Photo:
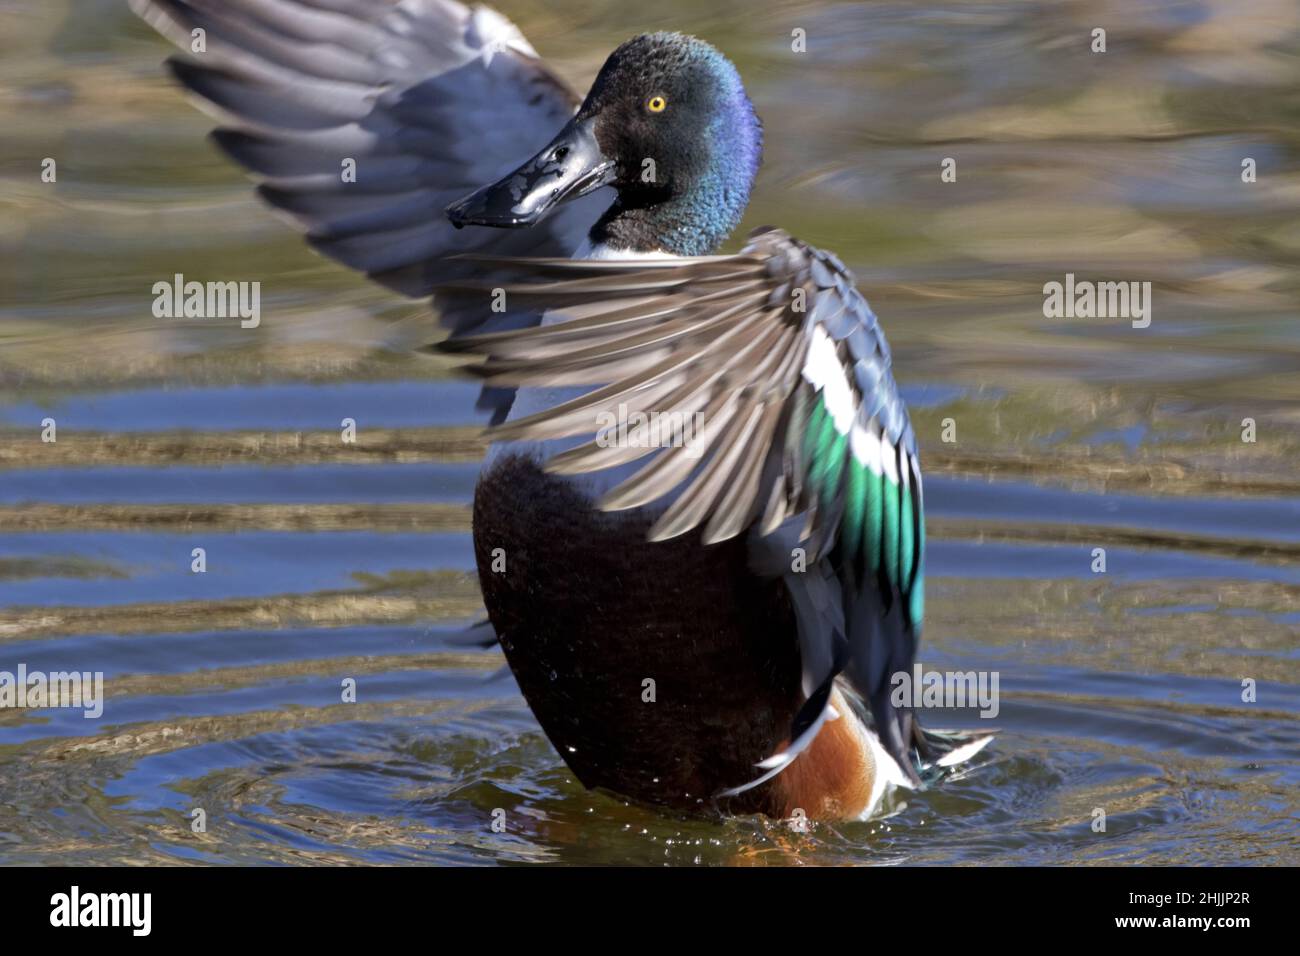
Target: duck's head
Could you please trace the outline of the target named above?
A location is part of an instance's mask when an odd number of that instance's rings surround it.
[[[761,155],[761,127],[735,68],[718,50],[701,40],[674,32],[639,35],[618,47],[606,61],[577,114],[544,149],[513,172],[448,207],[447,214],[453,224],[516,227],[533,225],[562,203],[607,185],[615,189],[618,197],[593,232],[593,239],[636,251],[662,250],[686,256],[710,252],[736,227],[745,209]]]

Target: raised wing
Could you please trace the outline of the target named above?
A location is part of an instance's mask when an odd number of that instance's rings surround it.
[[[560,473],[588,472],[647,458],[647,463],[598,502],[609,511],[648,505],[681,488],[649,532],[652,539],[670,538],[703,526],[705,543],[725,540],[755,525],[767,532],[795,514],[804,514],[815,558],[836,547],[910,601],[920,571],[920,471],[913,434],[890,372],[890,353],[875,318],[839,260],[775,230],[759,230],[736,256],[635,260],[528,260],[488,264],[514,273],[505,295],[539,310],[563,310],[573,318],[534,329],[462,338],[444,345],[446,351],[483,354],[488,360],[471,369],[490,383],[505,385],[600,385],[583,396],[536,415],[507,422],[490,433],[498,440],[540,440],[596,434],[590,441],[550,458],[546,469]],[[637,423],[617,440],[600,427],[613,419]],[[480,308],[487,308],[488,284],[481,283]]]
[[[406,295],[421,296],[471,270],[450,255],[467,252],[520,256],[568,256],[578,247],[610,198],[596,194],[566,206],[531,230],[455,230],[442,212],[448,203],[503,175],[545,145],[576,109],[579,98],[549,71],[516,27],[493,10],[440,0],[131,0],[132,9],[189,54],[168,61],[173,72],[220,120],[215,143],[259,180],[258,193],[302,231],[313,248]],[[444,324],[454,333],[525,326],[536,323],[538,315],[467,308],[460,296],[446,293],[437,300]]]
[[[505,294],[531,308],[564,311],[572,318],[530,330],[470,337],[447,343],[446,350],[487,356],[475,372],[497,385],[593,385],[595,390],[542,413],[508,422],[491,432],[499,440],[537,440],[596,435],[546,464],[553,472],[586,472],[645,459],[645,464],[601,498],[600,507],[615,510],[667,502],[650,531],[653,540],[701,529],[704,543],[796,525],[810,561],[828,561],[842,588],[844,634],[801,635],[805,660],[821,662],[804,679],[811,709],[797,719],[785,762],[816,733],[834,675],[845,668],[856,688],[870,701],[887,747],[900,757],[913,733],[909,718],[888,706],[888,674],[910,667],[923,613],[923,516],[921,475],[914,437],[890,370],[890,352],[873,314],[838,258],[771,229],[756,231],[736,256],[671,259],[487,263],[514,273]],[[615,436],[607,428],[611,421],[636,424]]]

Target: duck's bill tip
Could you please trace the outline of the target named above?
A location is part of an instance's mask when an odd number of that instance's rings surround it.
[[[517,204],[504,205],[492,192],[498,188],[498,183],[479,190],[447,206],[444,213],[453,226],[458,229],[471,225],[501,228],[516,228],[530,226],[542,218],[546,208],[539,208],[527,211],[517,211]]]
[[[564,201],[577,198],[614,181],[616,165],[602,154],[590,121],[573,120],[538,154],[496,182],[483,187],[446,207],[445,214],[456,228],[473,225],[501,228],[516,228],[530,226],[540,221]]]

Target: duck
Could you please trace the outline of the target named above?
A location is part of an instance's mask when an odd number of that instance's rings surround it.
[[[925,518],[920,456],[882,327],[841,259],[772,226],[753,230],[737,253],[720,252],[745,215],[761,164],[764,130],[735,65],[710,42],[674,31],[638,34],[609,53],[585,96],[576,95],[500,12],[447,0],[130,0],[133,10],[189,54],[169,61],[170,71],[219,121],[213,142],[254,177],[260,197],[304,234],[311,247],[405,296],[429,299],[446,334],[432,349],[458,357],[483,386],[476,406],[491,439],[472,502],[474,552],[487,617],[465,639],[499,646],[540,728],[581,785],[666,811],[839,821],[870,819],[891,792],[931,787],[971,766],[992,735],[925,730],[894,678],[913,669],[924,618]]]

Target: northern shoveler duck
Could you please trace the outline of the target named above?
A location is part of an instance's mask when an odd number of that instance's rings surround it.
[[[756,229],[738,255],[715,254],[744,214],[760,163],[763,131],[735,67],[708,42],[672,32],[636,36],[611,53],[583,100],[552,75],[515,26],[493,11],[441,0],[131,0],[138,13],[193,55],[170,63],[176,76],[220,115],[216,144],[260,179],[259,194],[303,229],[312,247],[409,296],[432,296],[449,334],[443,349],[477,355],[495,441],[475,492],[473,523],[480,582],[492,629],[535,716],[581,783],[660,806],[842,819],[871,815],[887,786],[922,787],[965,760],[988,739],[923,732],[910,709],[892,701],[890,675],[911,670],[923,616],[924,522],[921,472],[913,430],[891,374],[890,352],[876,319],[841,260],[773,228]]]

